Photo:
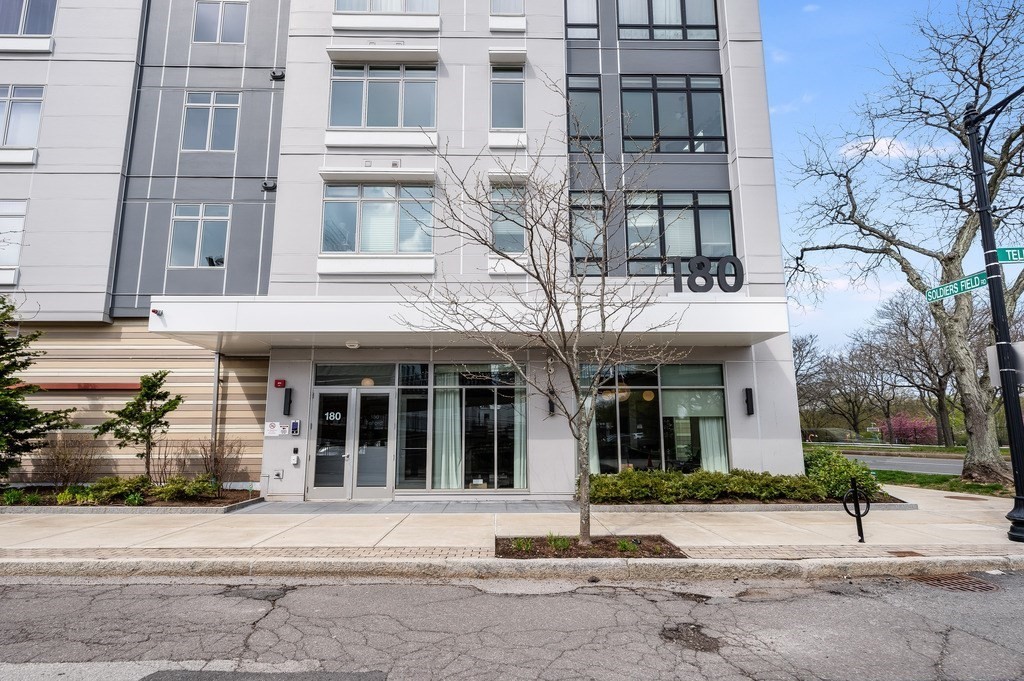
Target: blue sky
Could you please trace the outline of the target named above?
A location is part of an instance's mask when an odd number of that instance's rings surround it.
[[[795,211],[801,202],[800,190],[793,188],[792,162],[800,158],[802,147],[801,132],[833,132],[856,123],[851,113],[864,94],[880,89],[884,82],[882,52],[912,53],[919,47],[909,26],[915,16],[930,8],[943,12],[954,11],[954,0],[859,0],[761,0],[761,8],[783,240],[788,245],[794,244]],[[816,333],[825,347],[845,344],[849,333],[863,326],[879,303],[903,283],[901,276],[883,276],[878,285],[851,291],[840,277],[835,280],[822,301],[802,300],[790,305],[793,334]]]

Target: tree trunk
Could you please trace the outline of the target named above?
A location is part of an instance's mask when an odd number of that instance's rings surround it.
[[[888,431],[888,438],[889,444],[895,444],[895,439],[893,429],[893,425],[891,413],[887,413],[885,417]]]
[[[582,435],[577,441],[577,450],[579,477],[579,499],[580,517],[579,546],[589,546],[591,542],[590,497],[589,445],[586,435]]]
[[[965,457],[962,478],[974,481],[1008,483],[1013,482],[1009,465],[1003,460],[999,451],[992,411],[994,402],[991,390],[983,386],[977,374],[976,362],[966,337],[966,321],[955,317],[935,320],[945,328],[948,348],[954,367],[964,412],[967,435],[967,452]]]
[[[937,413],[937,432],[939,436],[941,445],[952,448],[955,444],[951,423],[948,401],[944,394],[939,398],[936,411]]]

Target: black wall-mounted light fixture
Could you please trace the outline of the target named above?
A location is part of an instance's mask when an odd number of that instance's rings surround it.
[[[265,192],[273,192],[277,190],[277,182],[274,180],[265,180],[262,184],[262,190]]]
[[[292,388],[285,388],[284,390],[283,403],[282,414],[286,416],[291,415],[292,395]]]
[[[746,411],[747,415],[754,415],[755,412],[754,407],[754,397],[752,388],[744,388],[744,394],[746,407]]]
[[[282,69],[275,69],[270,72],[270,79],[273,81],[281,81],[285,80],[285,71]]]
[[[548,392],[548,402],[549,416],[554,416],[556,412],[555,401],[556,394],[553,389]]]

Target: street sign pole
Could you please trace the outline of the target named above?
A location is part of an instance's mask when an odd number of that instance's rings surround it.
[[[1005,410],[1015,489],[1014,508],[1005,516],[1012,523],[1007,536],[1013,541],[1024,542],[1024,423],[1022,419],[1017,372],[1014,363],[1004,296],[1004,286],[1002,270],[998,260],[980,132],[982,120],[993,112],[997,115],[1011,99],[1024,93],[1022,89],[980,115],[975,106],[969,106],[964,121],[968,137],[977,198],[977,204],[993,322],[996,340],[1000,382]]]

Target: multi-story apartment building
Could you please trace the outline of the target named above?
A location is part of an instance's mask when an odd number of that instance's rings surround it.
[[[577,466],[566,419],[552,415],[548,396],[528,388],[479,344],[450,334],[428,333],[407,322],[427,290],[467,284],[496,298],[523,281],[497,254],[523,250],[521,229],[495,219],[493,244],[472,243],[446,227],[444,201],[472,187],[501,202],[536,168],[563,178],[583,203],[595,187],[624,199],[599,250],[608,256],[577,271],[659,287],[653,317],[684,319],[669,339],[680,359],[661,365],[625,364],[608,379],[591,437],[592,472],[633,468],[736,468],[792,472],[802,470],[757,0],[356,0],[274,0],[173,2],[160,0],[134,7],[135,33],[127,29],[121,120],[108,221],[95,220],[108,249],[95,321],[136,332],[148,316],[148,342],[213,364],[198,371],[220,389],[194,395],[196,425],[214,414],[217,433],[262,433],[260,487],[272,499],[424,498],[565,498],[573,495]],[[697,293],[673,287],[673,268],[698,261],[745,273],[724,290]],[[523,366],[544,370],[543,352],[523,351]],[[41,173],[44,146],[35,165],[20,169],[30,179]],[[132,354],[123,344],[110,343],[111,357]],[[39,140],[47,139],[48,89]],[[46,320],[66,324],[77,320],[56,312]],[[25,235],[36,228],[29,211]]]

